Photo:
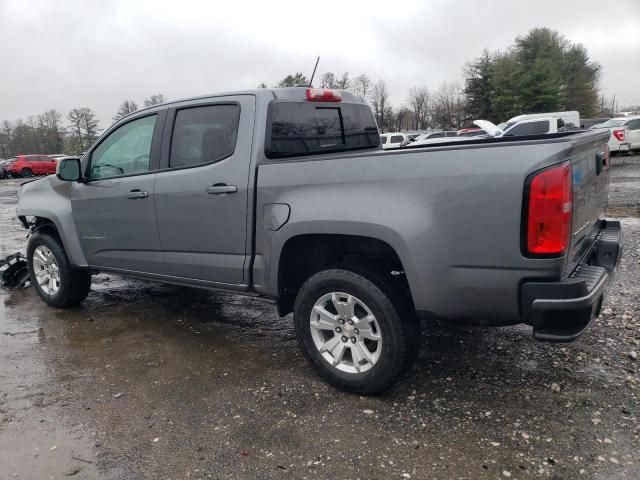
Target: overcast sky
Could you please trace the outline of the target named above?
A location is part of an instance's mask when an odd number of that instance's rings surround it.
[[[539,25],[559,30],[571,41],[584,43],[591,57],[603,65],[601,87],[606,96],[616,95],[622,104],[640,104],[640,0],[580,0],[548,1],[493,0],[353,1],[334,2],[214,0],[0,0],[0,120],[22,118],[53,108],[65,112],[74,107],[89,106],[97,112],[103,128],[107,126],[123,99],[134,99],[140,106],[144,97],[160,92],[173,99],[214,92],[254,88],[263,81],[272,86],[288,73],[300,71],[309,76],[316,56],[321,55],[319,71],[348,72],[353,76],[363,73],[386,80],[394,106],[405,103],[407,90],[415,84],[436,88],[442,81],[459,81],[464,63],[480,55],[483,48],[506,49],[516,37]]]

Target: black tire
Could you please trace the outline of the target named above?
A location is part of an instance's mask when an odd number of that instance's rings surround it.
[[[31,169],[27,168],[23,168],[21,171],[21,176],[24,178],[33,176],[33,172]]]
[[[58,238],[47,233],[39,233],[37,232],[30,237],[27,249],[27,257],[28,267],[31,284],[41,298],[47,305],[58,308],[65,308],[75,306],[82,302],[87,296],[90,290],[91,284],[91,276],[89,272],[72,268]],[[60,279],[58,291],[55,294],[51,295],[44,291],[38,282],[35,274],[33,258],[34,252],[38,246],[43,246],[50,250],[57,264],[60,274]]]
[[[397,380],[407,372],[417,356],[420,344],[420,325],[407,294],[382,272],[359,266],[342,266],[321,271],[313,275],[303,284],[296,298],[294,310],[294,321],[298,342],[306,359],[315,371],[325,380],[332,385],[343,390],[365,395],[379,394],[391,387]],[[382,341],[380,357],[370,370],[360,373],[350,373],[339,370],[323,357],[313,340],[310,323],[311,312],[314,305],[322,296],[332,292],[342,292],[354,296],[364,302],[374,315],[379,325]]]

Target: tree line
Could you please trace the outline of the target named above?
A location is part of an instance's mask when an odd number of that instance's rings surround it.
[[[513,45],[503,52],[490,52],[485,49],[479,57],[465,64],[462,83],[445,81],[435,90],[419,85],[410,87],[402,104],[393,106],[384,79],[374,81],[365,74],[350,79],[348,72],[339,75],[329,72],[322,74],[315,85],[324,88],[335,88],[350,91],[365,98],[371,107],[381,131],[423,130],[431,128],[454,129],[473,126],[472,120],[485,119],[498,123],[520,114],[572,110],[578,110],[583,117],[612,115],[614,110],[610,101],[599,94],[598,84],[602,66],[590,59],[584,46],[570,42],[558,32],[545,28],[535,28],[523,36],[517,37]],[[283,78],[275,87],[309,85],[307,78],[299,72]]]
[[[38,115],[29,116],[26,120],[20,119],[13,121],[3,120],[0,125],[0,157],[7,158],[20,154],[37,153],[53,154],[60,153],[75,155],[82,153],[96,141],[101,131],[95,111],[87,107],[81,107],[70,110],[64,118],[62,113],[55,109],[48,110]],[[128,114],[138,110],[136,103],[130,100],[124,100],[113,118],[114,122]],[[144,99],[143,103],[145,107],[150,107],[167,101],[163,94],[156,94]]]
[[[364,98],[371,107],[381,131],[425,130],[431,128],[454,129],[473,126],[472,121],[476,119],[487,119],[497,123],[519,114],[571,110],[578,110],[583,117],[612,115],[616,105],[600,95],[598,85],[602,66],[590,59],[583,45],[569,42],[561,33],[547,28],[536,28],[517,38],[505,51],[491,52],[485,49],[479,57],[465,64],[462,82],[444,82],[435,90],[422,85],[413,86],[407,91],[403,103],[393,105],[384,79],[373,79],[365,73],[351,77],[349,72],[340,73],[324,72],[314,81],[316,86],[350,91]],[[29,116],[26,120],[2,121],[0,131],[0,156],[6,158],[21,153],[63,153],[77,154],[87,149],[97,138],[101,130],[95,112],[87,107],[73,109],[64,117],[56,110],[49,110],[39,115]],[[311,83],[302,73],[297,72],[284,78],[273,87],[307,86]],[[136,102],[124,99],[113,118],[114,122],[139,109]],[[155,94],[143,100],[144,108],[167,101],[163,94]],[[268,88],[265,82],[259,88]]]

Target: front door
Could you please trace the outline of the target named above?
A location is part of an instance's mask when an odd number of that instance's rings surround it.
[[[165,274],[165,265],[159,242],[154,203],[154,188],[159,157],[162,122],[165,112],[135,118],[113,130],[91,151],[86,171],[86,180],[82,183],[74,183],[72,187],[72,206],[74,219],[82,248],[89,266],[157,274]]]
[[[217,98],[209,104],[174,109],[168,113],[163,148],[162,171],[157,175],[155,197],[160,240],[170,275],[192,280],[242,285],[247,254],[247,217],[249,201],[248,189],[255,105],[255,97],[247,95]]]

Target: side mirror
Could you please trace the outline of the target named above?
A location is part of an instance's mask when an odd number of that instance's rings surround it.
[[[59,162],[56,168],[56,175],[60,180],[67,181],[76,181],[80,180],[81,176],[81,167],[79,159],[73,158],[68,159],[64,159]]]

